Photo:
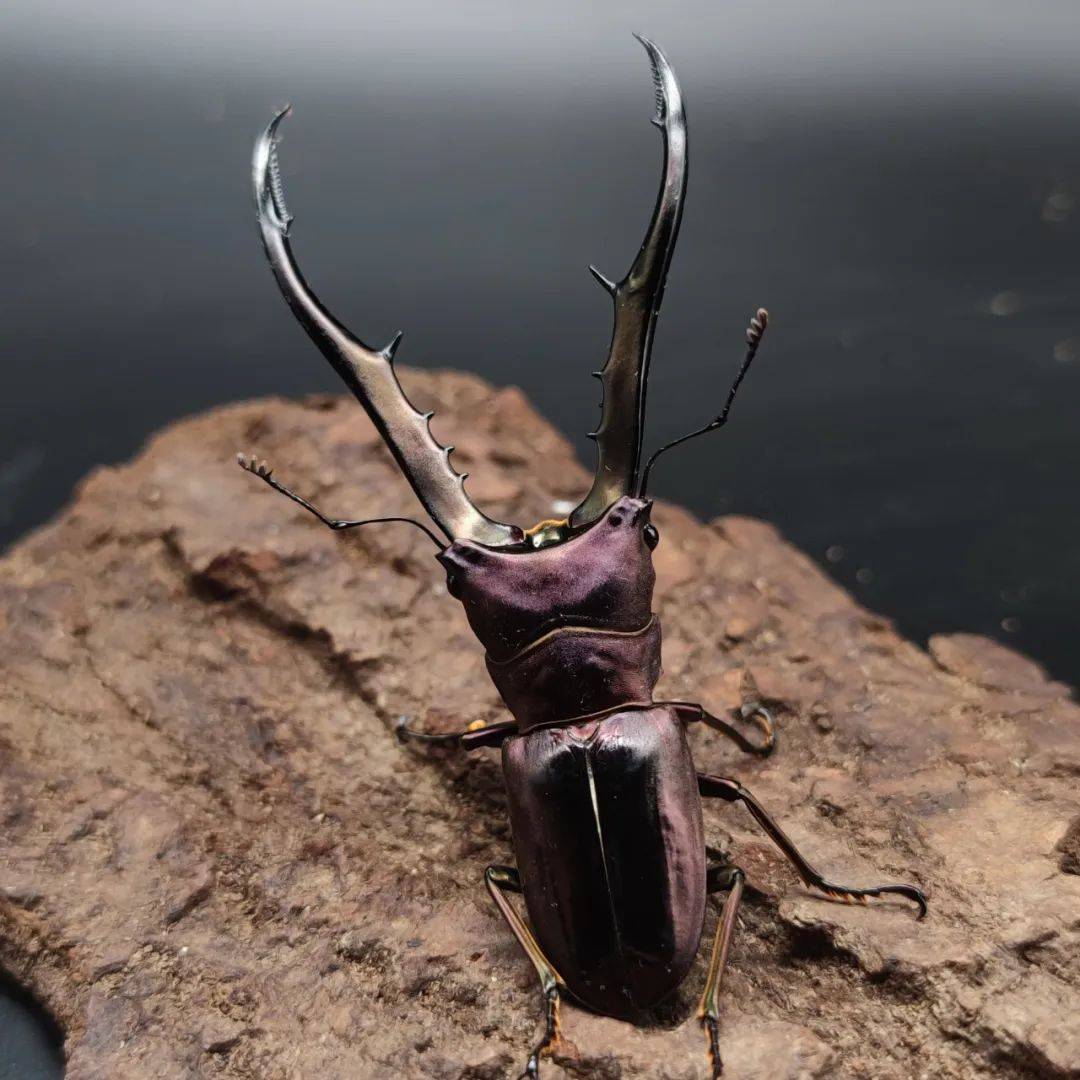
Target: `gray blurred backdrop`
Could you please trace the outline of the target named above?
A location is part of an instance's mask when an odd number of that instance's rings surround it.
[[[654,490],[708,516],[735,511],[769,518],[863,600],[917,638],[957,628],[990,634],[1026,650],[1063,678],[1080,677],[1076,644],[1080,349],[1080,10],[1077,0],[877,3],[855,0],[758,3],[591,4],[294,3],[20,0],[0,14],[0,76],[6,257],[2,264],[4,391],[0,396],[0,531],[6,543],[53,514],[92,465],[125,459],[161,423],[223,400],[340,387],[278,298],[256,240],[248,177],[251,140],[278,104],[295,103],[282,152],[299,258],[326,302],[363,336],[379,342],[404,326],[403,363],[464,368],[521,388],[589,455],[599,387],[587,375],[604,357],[610,326],[609,303],[584,270],[590,261],[617,278],[634,255],[654,199],[660,161],[647,60],[629,32],[646,32],[668,52],[687,97],[691,144],[690,195],[655,346],[650,439],[666,440],[717,411],[740,356],[741,331],[756,305],[768,306],[774,323],[727,431],[672,454],[656,472]]]

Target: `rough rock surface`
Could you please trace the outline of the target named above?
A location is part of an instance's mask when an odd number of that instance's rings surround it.
[[[481,868],[511,856],[496,753],[463,757],[398,745],[391,727],[401,713],[438,727],[502,715],[475,643],[422,534],[403,525],[333,534],[235,468],[237,448],[267,456],[284,479],[337,514],[413,512],[412,496],[354,402],[245,403],[186,421],[160,434],[132,465],[94,471],[60,520],[24,541],[0,566],[0,822],[0,964],[44,1001],[65,1031],[70,1078],[494,1078],[515,1075],[540,1025],[534,974],[483,893]],[[856,885],[916,878],[931,894],[931,916],[920,925],[904,903],[850,907],[810,897],[739,807],[708,806],[707,834],[748,869],[751,884],[732,956],[722,1043],[729,1078],[1080,1076],[1080,709],[1036,665],[981,637],[943,635],[921,650],[858,605],[764,523],[731,517],[707,525],[661,504],[657,558],[666,670],[660,693],[724,709],[751,687],[773,707],[783,728],[779,751],[766,762],[749,760],[707,731],[691,734],[700,766],[740,776],[827,874]],[[436,433],[455,436],[473,495],[498,514],[529,522],[580,491],[585,478],[566,445],[513,390],[496,391],[468,376],[408,374],[416,400],[437,407]],[[643,1030],[567,1008],[565,1043],[545,1077],[703,1077],[703,1038],[690,1015],[703,973],[702,963],[657,1024]]]

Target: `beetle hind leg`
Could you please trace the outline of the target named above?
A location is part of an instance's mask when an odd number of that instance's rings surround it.
[[[744,885],[745,876],[742,870],[734,866],[709,867],[707,886],[709,892],[727,891],[728,895],[723,907],[715,936],[704,990],[699,1005],[697,1015],[706,1033],[710,1066],[710,1079],[715,1080],[723,1075],[723,1064],[719,1049],[719,1014],[718,998],[731,944]]]
[[[865,903],[867,898],[889,895],[898,895],[915,903],[919,909],[917,917],[921,919],[927,914],[927,900],[921,889],[911,884],[887,884],[865,888],[848,887],[829,881],[808,862],[792,841],[750,792],[737,781],[729,778],[698,774],[699,789],[703,797],[717,797],[729,802],[742,802],[752,816],[787,858],[805,884],[836,900],[849,903]]]
[[[540,1059],[561,1039],[560,1020],[561,993],[565,990],[564,982],[541,949],[533,934],[511,903],[505,893],[521,891],[520,878],[516,868],[492,865],[486,868],[484,876],[486,886],[497,907],[535,968],[540,981],[545,1003],[545,1031],[529,1056],[520,1080],[538,1080]]]

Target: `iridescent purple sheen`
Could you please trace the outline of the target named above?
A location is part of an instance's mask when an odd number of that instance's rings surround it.
[[[693,962],[701,935],[705,904],[705,847],[696,772],[679,720],[669,708],[623,712],[583,725],[537,730],[505,741],[502,756],[516,854],[531,924],[539,943],[576,998],[591,1009],[632,1020],[676,989]]]
[[[628,703],[651,702],[653,690],[661,672],[661,633],[659,620],[653,617],[641,631],[625,632],[562,629],[549,634],[504,663],[487,659],[488,672],[506,704],[517,720],[522,733],[537,725],[554,723],[568,718],[585,716]]]
[[[488,671],[516,721],[518,731],[503,742],[503,765],[517,860],[531,925],[542,948],[578,1000],[602,1013],[631,1018],[659,1002],[679,984],[692,964],[700,938],[705,902],[705,850],[697,779],[679,716],[671,706],[649,706],[660,671],[661,631],[651,608],[655,578],[648,532],[651,503],[623,496],[591,527],[561,543],[536,550],[499,551],[468,541],[455,541],[439,557],[447,571],[450,592],[462,601],[472,628],[487,649]],[[607,716],[589,721],[579,719],[607,710]]]
[[[655,575],[645,534],[652,502],[628,497],[618,499],[599,520],[582,532],[561,543],[541,549],[499,550],[469,541],[456,540],[437,556],[446,569],[449,591],[462,602],[471,626],[490,657],[502,662],[551,631],[566,625],[626,631],[640,630],[649,622]]]

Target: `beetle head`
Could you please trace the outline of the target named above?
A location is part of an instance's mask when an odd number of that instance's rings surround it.
[[[469,541],[455,541],[437,556],[447,572],[448,591],[462,602],[474,631],[494,658],[507,656],[554,629],[570,626],[624,631],[637,630],[649,621],[655,575],[651,561],[657,535],[650,519],[652,502],[628,496],[616,500],[598,520],[583,528],[569,530],[565,523],[543,523],[520,544],[509,547],[492,547]]]

